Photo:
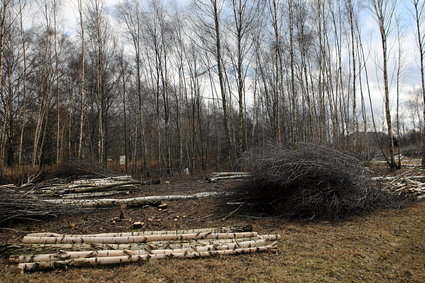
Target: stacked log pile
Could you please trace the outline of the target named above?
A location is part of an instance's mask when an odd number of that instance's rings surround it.
[[[51,196],[62,198],[80,198],[95,197],[109,195],[129,194],[131,191],[140,190],[143,183],[132,179],[131,176],[117,176],[115,177],[110,177],[90,179],[75,180],[71,182],[67,182],[66,180],[58,179],[54,179],[42,182],[42,183],[31,186],[31,188],[25,187],[26,191],[29,191],[33,194],[52,197]]]
[[[389,176],[375,177],[371,180],[381,182],[383,189],[389,192],[398,196],[402,196],[408,198],[425,199],[425,170],[418,168],[416,169],[410,170],[402,173],[397,176]]]
[[[216,182],[222,180],[239,180],[248,179],[251,175],[251,173],[249,172],[212,172],[209,176],[205,177],[208,182]]]
[[[267,251],[274,251],[276,247],[276,240],[280,239],[280,235],[260,235],[252,230],[252,226],[237,226],[231,227],[167,231],[155,231],[110,233],[83,235],[68,235],[52,233],[35,233],[26,235],[20,245],[11,245],[7,247],[7,254],[10,254],[9,261],[18,264],[18,268],[24,271],[46,270],[60,268],[116,264],[145,261],[151,259],[174,258],[195,258],[222,255],[240,254]]]

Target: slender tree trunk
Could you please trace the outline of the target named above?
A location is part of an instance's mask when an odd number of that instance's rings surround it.
[[[81,46],[81,50],[80,73],[79,91],[80,95],[79,124],[79,129],[78,150],[77,155],[78,159],[81,159],[83,155],[83,149],[82,151],[83,143],[83,138],[85,114],[85,50],[84,43],[85,45],[84,36],[85,29],[84,31],[83,11],[82,0],[78,0],[79,17],[81,37],[80,36]]]
[[[219,5],[218,0],[212,0],[213,6],[214,23],[215,41],[216,57],[219,80],[220,89],[222,100],[224,123],[226,138],[228,149],[228,153],[229,165],[231,165],[234,160],[233,155],[233,144],[231,136],[231,127],[228,115],[225,82],[221,46],[220,20],[220,14],[218,6]]]
[[[425,71],[424,62],[425,58],[424,47],[424,40],[423,35],[421,30],[421,26],[423,18],[424,8],[424,2],[420,3],[419,4],[420,0],[413,0],[413,2],[415,13],[416,30],[419,50],[420,56],[420,61],[421,83],[423,103],[423,121],[424,127],[422,135],[422,165],[425,166]]]

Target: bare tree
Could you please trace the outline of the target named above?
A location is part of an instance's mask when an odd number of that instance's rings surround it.
[[[198,34],[205,45],[209,45],[212,43],[214,47],[208,50],[213,53],[215,57],[215,64],[216,62],[223,111],[223,119],[227,145],[229,162],[231,164],[234,159],[234,153],[231,129],[231,126],[228,113],[228,97],[226,89],[226,85],[225,70],[223,62],[222,41],[221,15],[223,6],[223,2],[216,0],[206,0],[202,1],[197,1],[193,3],[199,16],[199,21],[201,25],[201,29],[205,34]],[[209,37],[211,41],[205,37],[205,35]]]
[[[81,159],[83,155],[83,138],[85,115],[85,104],[86,100],[85,96],[85,35],[84,21],[83,8],[83,4],[82,0],[78,0],[78,13],[79,17],[80,39],[80,53],[81,51],[79,74],[79,94],[80,98],[79,117],[79,125],[78,142],[78,146],[77,155],[78,159]]]
[[[410,0],[414,8],[415,19],[416,29],[416,34],[418,46],[418,50],[420,55],[420,61],[421,83],[422,93],[424,105],[423,115],[424,123],[425,125],[425,69],[424,65],[425,55],[425,35],[422,30],[423,20],[425,13],[425,2],[422,0]],[[425,131],[423,131],[422,150],[422,165],[425,166]]]
[[[382,49],[382,53],[383,67],[382,65],[383,77],[384,90],[385,104],[384,102],[385,111],[386,123],[388,135],[388,145],[389,155],[388,164],[392,170],[396,169],[397,165],[394,158],[394,143],[392,129],[392,125],[390,108],[389,93],[388,59],[388,38],[391,32],[392,27],[392,23],[396,9],[397,1],[371,0],[372,9],[376,18],[379,28],[381,39]]]

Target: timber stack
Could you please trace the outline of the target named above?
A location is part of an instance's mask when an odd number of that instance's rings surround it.
[[[249,172],[213,172],[205,178],[208,182],[215,182],[223,180],[243,180],[248,179],[251,175],[251,173]]]
[[[74,267],[84,267],[100,265],[108,265],[147,261],[151,259],[176,258],[195,258],[225,255],[231,255],[270,251],[276,251],[276,241],[280,239],[280,235],[260,235],[252,230],[252,225],[168,231],[146,231],[81,235],[48,233],[49,232],[27,234],[22,240],[22,244],[4,246],[1,253],[9,255],[9,261],[18,264],[18,268],[24,272],[32,271]]]
[[[416,168],[411,170],[406,171],[396,176],[384,176],[376,177],[372,178],[372,181],[376,181],[382,183],[382,189],[388,191],[393,194],[399,196],[410,198],[421,199],[425,199],[425,170],[420,168]]]

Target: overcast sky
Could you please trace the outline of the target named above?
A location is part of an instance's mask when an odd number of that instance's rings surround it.
[[[416,88],[420,87],[419,59],[415,34],[415,29],[413,19],[413,14],[409,11],[409,7],[410,0],[401,1],[398,10],[398,15],[402,24],[401,30],[404,61],[404,70],[401,91],[402,101],[406,101]],[[377,110],[377,115],[381,116],[383,104],[382,82],[382,72],[380,68],[381,64],[382,52],[378,27],[376,22],[371,13],[368,9],[362,9],[360,15],[360,27],[362,31],[363,43],[365,47],[368,58],[368,67],[371,90],[373,95],[374,108]],[[76,19],[76,0],[63,0],[64,4],[61,13],[64,20],[64,29],[67,34],[73,34],[77,28]],[[393,30],[390,42],[390,70],[394,79],[391,88],[391,100],[392,110],[395,111],[396,96],[395,93],[395,65],[397,57],[397,42],[396,37],[397,31]],[[104,0],[104,4],[110,14],[110,18],[113,25],[116,26],[115,20],[112,15],[114,8],[112,8],[122,0]],[[192,0],[175,0],[179,6],[184,7],[189,5]],[[405,113],[409,110],[405,107],[403,107]]]

